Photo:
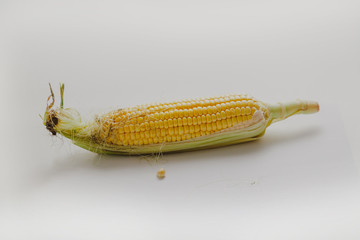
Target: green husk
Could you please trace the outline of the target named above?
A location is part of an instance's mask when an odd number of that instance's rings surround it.
[[[71,140],[76,145],[87,150],[97,153],[106,154],[133,155],[153,154],[171,152],[180,152],[213,148],[231,145],[244,142],[253,141],[264,135],[266,129],[271,123],[279,121],[293,115],[302,113],[307,114],[319,111],[319,105],[315,102],[308,102],[299,100],[294,102],[273,104],[265,104],[265,111],[256,111],[250,125],[236,128],[232,128],[221,132],[192,139],[177,142],[153,144],[138,146],[121,146],[113,144],[108,144],[98,139],[99,124],[95,119],[91,121],[83,122],[77,110],[70,108],[63,109],[63,103],[64,83],[60,88],[61,101],[60,108],[53,110],[52,107],[54,103],[54,95],[50,86],[51,95],[48,99],[52,98],[52,103],[47,106],[44,117],[44,124],[48,130],[55,135],[57,133]]]

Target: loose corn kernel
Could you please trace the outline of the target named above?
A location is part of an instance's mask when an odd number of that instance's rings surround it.
[[[157,177],[158,179],[162,179],[165,178],[165,169],[164,168],[160,168],[157,172]]]

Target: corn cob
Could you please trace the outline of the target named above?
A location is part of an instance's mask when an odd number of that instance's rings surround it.
[[[300,100],[287,103],[269,104],[259,101],[248,95],[231,95],[170,102],[165,103],[141,105],[112,111],[102,115],[89,122],[83,122],[78,112],[71,108],[63,109],[63,99],[64,85],[61,85],[60,91],[61,95],[61,101],[60,108],[52,109],[54,102],[54,95],[50,85],[51,94],[48,99],[52,98],[52,103],[47,106],[44,118],[44,125],[54,135],[58,133],[72,140],[74,144],[90,151],[100,153],[129,155],[194,150],[218,147],[255,140],[262,136],[269,125],[274,122],[285,119],[292,115],[301,113],[306,114],[314,113],[319,111],[319,106],[317,102]]]

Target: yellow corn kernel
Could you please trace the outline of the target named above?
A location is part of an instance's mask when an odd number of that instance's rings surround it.
[[[188,125],[192,125],[193,124],[192,119],[192,117],[188,117],[187,120]]]
[[[206,115],[202,115],[201,118],[201,123],[204,124],[205,124],[207,120],[206,119]]]
[[[180,137],[181,136],[184,134],[184,129],[181,125],[178,129]]]
[[[181,126],[183,125],[182,118],[180,116],[178,119],[178,124],[176,125]]]
[[[183,127],[184,129],[184,133],[189,133],[189,126],[185,126]]]
[[[194,126],[195,128],[195,132],[199,132],[200,130],[200,125],[196,125]]]
[[[221,120],[216,122],[217,130],[222,130],[223,129],[222,125],[222,121]]]
[[[220,113],[221,115],[221,119],[223,119],[221,120],[226,119],[226,115],[225,111],[221,111]]]
[[[223,119],[222,122],[222,126],[223,128],[227,128],[227,123],[226,119]]]
[[[193,117],[192,120],[192,125],[194,125],[198,124],[197,121],[197,117]]]
[[[196,128],[192,125],[190,125],[189,130],[190,133],[194,133],[195,129]]]
[[[168,122],[168,121],[166,118],[164,121],[163,119],[163,124],[164,128],[168,129],[167,128],[169,127]]]
[[[243,106],[241,109],[241,115],[245,115],[246,113],[245,108]]]
[[[169,128],[173,127],[173,119],[169,119],[168,122],[168,126]]]

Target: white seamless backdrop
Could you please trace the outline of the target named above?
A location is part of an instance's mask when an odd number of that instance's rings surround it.
[[[350,0],[260,1],[204,1],[198,0],[186,1],[7,1],[0,1],[0,82],[1,133],[0,174],[0,239],[162,239],[327,239],[359,239],[360,206],[359,201],[360,126],[358,122],[359,117],[360,41],[360,2]],[[51,137],[42,124],[39,114],[43,114],[49,92],[48,82],[52,83],[59,104],[58,83],[65,82],[65,106],[77,108],[85,117],[115,107],[194,97],[202,97],[232,93],[248,93],[269,103],[301,98],[320,101],[321,112],[316,115],[298,116],[270,127],[262,141],[220,149],[165,156],[158,162],[135,158],[100,156],[75,147],[67,139]],[[165,167],[168,175],[162,182],[154,178],[159,167]]]

